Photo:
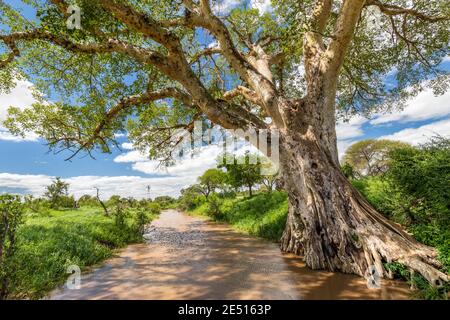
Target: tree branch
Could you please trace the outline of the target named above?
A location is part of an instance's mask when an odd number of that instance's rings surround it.
[[[220,48],[219,47],[215,47],[213,48],[208,48],[195,54],[192,58],[189,63],[191,65],[198,61],[201,58],[205,56],[210,56],[216,54],[218,54],[222,52]]]
[[[255,92],[243,86],[238,86],[236,88],[224,93],[223,98],[228,101],[238,96],[241,96],[253,103],[257,105],[262,105],[261,101]]]
[[[0,39],[10,47],[15,56],[19,56],[20,52],[17,50],[16,43],[18,41],[27,41],[40,40],[47,41],[54,44],[76,53],[85,53],[89,54],[100,53],[121,53],[130,56],[140,62],[146,64],[152,64],[156,66],[164,66],[166,63],[166,58],[160,54],[116,39],[109,39],[103,43],[76,43],[64,37],[55,35],[47,31],[40,29],[35,29],[35,30],[23,32],[18,32],[7,35],[0,35]]]
[[[97,139],[101,139],[101,133],[107,125],[123,111],[131,107],[146,103],[168,98],[175,98],[185,102],[192,102],[189,95],[177,88],[166,88],[158,91],[148,92],[138,95],[131,96],[124,98],[113,107],[106,112],[102,120],[96,127],[90,138],[81,143],[78,139],[76,141],[80,143],[78,149],[65,161],[69,161],[72,159],[81,151],[85,149],[90,149]]]
[[[377,6],[381,12],[387,15],[392,16],[407,14],[418,18],[424,21],[433,22],[443,21],[446,20],[450,20],[450,16],[431,16],[423,13],[414,9],[400,7],[400,6],[388,4],[385,4],[378,0],[366,0],[366,6]]]
[[[102,7],[113,14],[118,19],[131,28],[141,33],[159,43],[163,45],[170,50],[179,51],[181,48],[178,37],[173,33],[162,27],[161,24],[149,16],[143,13],[141,13],[131,7],[124,4],[118,3],[113,0],[97,0]]]
[[[345,55],[352,39],[356,25],[360,17],[361,12],[365,2],[365,0],[345,0],[341,8],[335,27],[334,36],[325,54],[326,63],[327,77],[336,78],[344,60]]]

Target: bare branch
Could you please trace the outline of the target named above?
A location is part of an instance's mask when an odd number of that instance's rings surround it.
[[[203,57],[206,56],[210,56],[216,54],[218,54],[222,52],[220,48],[216,47],[212,48],[208,48],[195,54],[192,58],[189,63],[191,65],[198,61]]]
[[[405,14],[413,16],[418,18],[424,21],[433,22],[443,21],[446,20],[450,20],[450,16],[433,16],[425,14],[417,10],[408,8],[404,8],[396,5],[389,4],[385,4],[378,0],[366,0],[366,6],[377,6],[381,12],[389,16],[403,15]]]
[[[260,100],[255,92],[243,86],[239,86],[234,89],[224,93],[223,98],[228,101],[238,96],[241,96],[253,103],[258,105],[262,105],[261,100]]]

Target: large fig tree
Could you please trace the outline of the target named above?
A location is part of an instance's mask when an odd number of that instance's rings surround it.
[[[115,142],[116,133],[127,131],[136,146],[148,151],[151,158],[169,158],[177,141],[171,138],[173,131],[181,127],[192,131],[194,120],[202,120],[228,129],[279,130],[281,169],[290,204],[288,220],[281,244],[282,250],[304,255],[308,267],[363,275],[373,265],[383,277],[389,276],[383,262],[399,262],[420,273],[433,284],[449,280],[440,270],[435,250],[420,244],[373,209],[350,184],[339,169],[335,124],[338,115],[367,114],[374,110],[398,108],[405,99],[430,85],[439,93],[446,89],[447,76],[438,66],[448,55],[449,7],[446,0],[304,0],[276,0],[270,12],[261,13],[246,1],[232,11],[224,11],[227,1],[191,0],[24,0],[21,7],[17,1],[0,1],[1,44],[4,53],[0,62],[2,90],[8,90],[18,78],[25,77],[34,83],[45,101],[25,110],[11,109],[7,127],[17,135],[31,130],[43,137],[54,151],[71,150],[74,157],[81,152],[91,152],[97,148],[107,153]],[[67,28],[77,22],[74,3],[81,7],[81,28]]]

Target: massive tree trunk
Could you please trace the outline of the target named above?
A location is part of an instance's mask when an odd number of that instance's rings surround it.
[[[437,270],[440,265],[436,258],[435,250],[419,243],[393,223],[377,212],[367,202],[353,187],[342,173],[336,160],[335,148],[326,149],[337,142],[329,140],[336,136],[322,131],[324,115],[304,104],[300,104],[297,109],[300,116],[292,117],[298,119],[291,123],[289,129],[282,133],[280,142],[281,164],[285,187],[289,195],[289,212],[286,228],[281,241],[281,250],[303,255],[307,266],[313,269],[323,269],[365,276],[369,268],[374,268],[381,277],[391,277],[390,273],[385,270],[383,263],[397,261],[422,274],[431,284],[440,284],[441,280],[448,281],[447,275]]]

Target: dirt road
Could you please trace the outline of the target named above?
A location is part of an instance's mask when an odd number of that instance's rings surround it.
[[[237,233],[224,224],[219,224],[195,217],[188,216],[173,210],[162,212],[159,219],[154,221],[146,237],[146,243],[129,246],[121,251],[118,256],[108,261],[101,267],[82,277],[80,290],[58,289],[51,294],[50,299],[405,299],[409,297],[406,285],[393,282],[383,282],[380,289],[368,289],[365,279],[349,275],[309,270],[297,256],[282,254],[276,244]]]

